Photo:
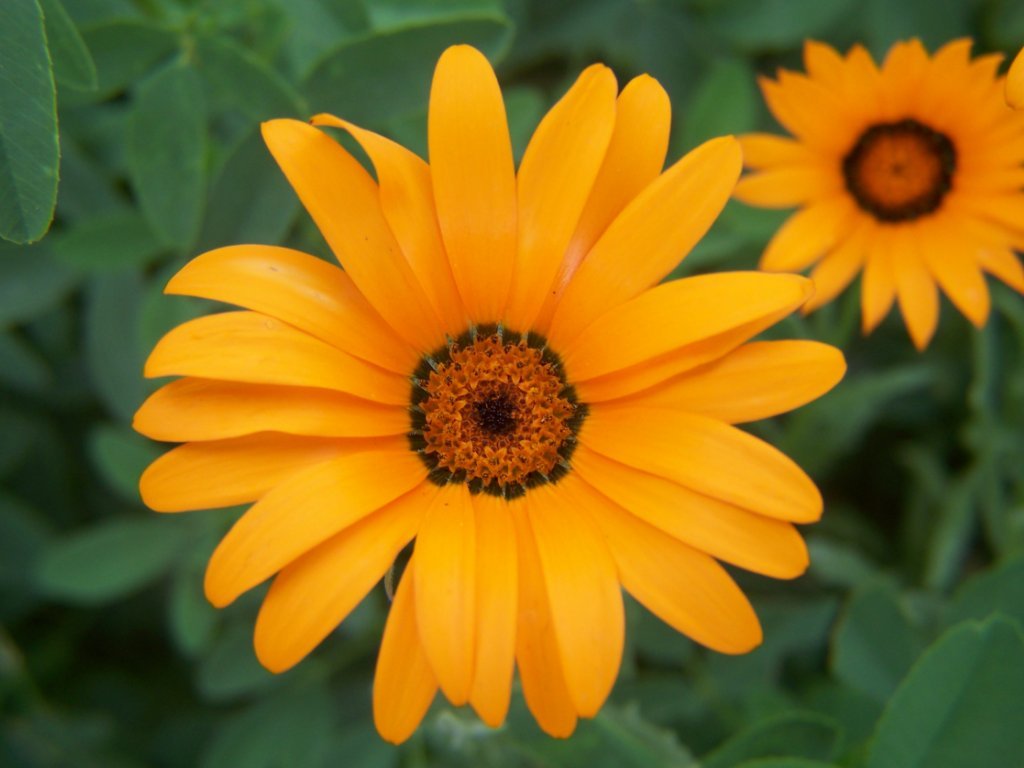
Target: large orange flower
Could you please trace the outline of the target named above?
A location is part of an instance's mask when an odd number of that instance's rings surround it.
[[[759,134],[741,137],[746,165],[757,171],[739,182],[735,196],[748,203],[768,207],[802,207],[779,230],[764,253],[760,267],[773,271],[798,271],[814,264],[815,297],[803,307],[807,312],[832,300],[863,270],[861,297],[864,331],[869,332],[883,319],[897,298],[914,344],[921,350],[929,343],[939,319],[938,285],[966,317],[979,328],[987,321],[991,301],[982,272],[991,273],[1018,290],[1024,290],[1024,271],[1013,251],[1024,245],[1024,115],[1005,106],[1002,80],[996,74],[1001,58],[995,54],[971,60],[969,39],[949,43],[930,57],[917,40],[895,44],[880,69],[862,47],[853,47],[845,58],[823,43],[807,42],[804,52],[807,75],[780,70],[777,80],[762,79],[762,91],[773,114],[795,139]]]
[[[845,370],[839,351],[810,341],[745,342],[807,300],[811,283],[801,276],[752,273],[709,275],[657,285],[707,230],[732,192],[742,161],[734,138],[711,140],[661,174],[669,130],[669,102],[657,81],[639,76],[620,93],[607,67],[591,66],[541,122],[516,173],[501,94],[487,59],[469,47],[453,47],[438,62],[429,104],[429,164],[387,139],[330,116],[265,123],[264,140],[345,270],[286,248],[248,245],[218,249],[195,258],[169,283],[168,292],[216,299],[247,308],[186,322],[160,341],[145,366],[147,376],[184,376],[157,391],[137,413],[135,428],[154,439],[186,442],[154,462],[142,478],[142,496],[153,509],[171,512],[255,502],[222,540],[208,566],[205,592],[218,607],[274,576],[255,625],[259,661],[274,672],[289,669],[320,643],[379,581],[405,546],[415,538],[384,632],[374,687],[374,715],[381,735],[398,743],[414,731],[439,688],[456,705],[468,703],[492,726],[504,720],[516,665],[528,705],[546,732],[563,737],[602,706],[616,678],[625,636],[621,586],[677,630],[716,650],[737,654],[757,646],[762,634],[751,606],[718,560],[781,579],[795,577],[807,567],[807,549],[793,524],[818,520],[823,504],[814,483],[786,456],[732,425],[785,412],[831,389]],[[317,125],[341,128],[362,145],[377,171],[375,180]]]

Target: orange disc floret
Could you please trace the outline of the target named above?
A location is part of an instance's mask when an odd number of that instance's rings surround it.
[[[445,479],[468,482],[472,488],[507,497],[521,494],[524,488],[553,478],[572,445],[575,424],[583,409],[565,383],[557,359],[523,338],[494,333],[452,343],[444,353],[428,361],[430,373],[418,380],[414,400],[414,426],[412,437],[429,467]]]

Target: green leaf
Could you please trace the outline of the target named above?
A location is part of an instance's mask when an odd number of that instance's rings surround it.
[[[85,348],[87,369],[97,393],[110,412],[124,421],[129,422],[145,396],[146,389],[142,375],[144,356],[138,337],[139,318],[142,287],[141,276],[135,271],[104,274],[91,279],[86,294],[85,319]]]
[[[835,756],[840,739],[838,727],[832,719],[813,713],[805,712],[793,712],[760,721],[732,737],[702,760],[702,768],[729,768],[741,762],[763,757],[797,757],[815,760],[830,760]]]
[[[128,501],[140,503],[139,480],[146,467],[160,455],[161,449],[157,444],[144,438],[128,428],[112,424],[99,424],[90,432],[88,445],[91,459],[99,472],[109,485]]]
[[[29,243],[39,239],[48,231],[56,203],[59,157],[55,89],[49,53],[47,49],[42,11],[35,0],[18,0],[4,4],[3,21],[0,25],[0,237],[18,243]]]
[[[82,221],[68,230],[54,235],[50,245],[57,259],[79,270],[86,271],[98,271],[146,265],[160,255],[163,249],[146,220],[135,209],[124,209],[117,212],[99,215]]]
[[[199,666],[196,684],[199,691],[205,699],[212,702],[231,700],[250,695],[265,688],[281,683],[282,676],[272,674],[260,665],[253,650],[252,629],[250,624],[231,626],[213,645]]]
[[[847,453],[853,450],[875,420],[887,413],[887,406],[893,401],[933,383],[936,372],[920,363],[901,368],[895,367],[880,373],[849,376],[826,397],[802,408],[788,419],[787,428],[779,449],[792,457],[812,476],[818,476]],[[827,442],[821,439],[821,435],[829,435]]]
[[[283,41],[292,70],[304,76],[326,52],[331,50],[343,40],[366,33],[369,27],[366,4],[360,0],[276,0],[282,13],[286,15],[288,33]]]
[[[920,644],[909,617],[899,602],[899,595],[893,587],[886,583],[874,583],[854,593],[837,625],[833,640],[831,662],[833,674],[847,685],[880,701],[887,700],[913,663],[920,649]]]
[[[458,43],[470,43],[492,57],[502,53],[511,38],[512,29],[508,19],[499,14],[482,14],[423,26],[410,26],[349,39],[325,56],[304,82],[303,88],[313,112],[332,112],[360,124],[376,127],[387,121],[424,111],[428,100],[431,77],[438,57],[449,46]]]
[[[48,388],[54,381],[53,373],[45,360],[21,335],[13,331],[0,332],[0,382],[14,389],[31,393],[38,393]]]
[[[981,573],[964,583],[954,596],[949,609],[947,624],[951,625],[969,619],[983,619],[994,613],[1000,613],[1017,621],[1020,626],[1024,629],[1024,556],[1019,556],[996,567]]]
[[[932,49],[958,37],[971,34],[970,4],[957,0],[902,0],[895,2],[888,0],[866,0],[862,7],[865,42],[878,59],[882,59],[892,44],[900,40],[916,37]]]
[[[323,761],[336,727],[337,716],[332,698],[322,686],[314,685],[298,691],[286,691],[260,701],[234,715],[221,726],[205,751],[199,764],[201,768],[276,768],[287,765],[300,766],[324,765]]]
[[[743,59],[722,59],[714,61],[689,101],[688,109],[684,109],[682,123],[682,146],[686,150],[714,137],[745,132],[753,129],[755,124],[757,95],[754,88],[755,78],[753,70]]]
[[[294,221],[300,206],[298,198],[268,152],[257,130],[240,143],[225,163],[211,190],[199,243],[200,250],[241,243],[277,243],[281,241]]]
[[[169,605],[170,630],[176,644],[183,653],[193,657],[208,648],[212,640],[219,621],[219,614],[204,597],[201,572],[193,568],[180,568],[174,578]]]
[[[366,4],[370,25],[377,30],[383,30],[415,24],[434,23],[448,18],[480,13],[501,14],[503,5],[497,0],[376,0]]]
[[[983,768],[1017,765],[1024,750],[1024,729],[1013,726],[1014,718],[1024,711],[1024,639],[1015,625],[1002,617],[984,623],[966,622],[951,629],[929,648],[910,672],[891,700],[877,727],[866,768]]]
[[[85,605],[94,605],[110,602],[140,589],[163,574],[180,555],[187,540],[179,521],[154,516],[136,518],[118,518],[105,520],[53,542],[44,550],[35,574],[36,582],[40,590],[54,598]]]
[[[806,759],[795,757],[782,757],[780,758],[768,758],[746,761],[736,766],[736,768],[841,768],[833,763]]]
[[[79,279],[78,272],[55,260],[45,246],[17,247],[0,244],[0,328],[4,328],[31,320],[48,311],[60,302],[73,290]]]
[[[797,46],[807,37],[822,37],[840,25],[853,10],[854,0],[725,0],[714,5],[714,11],[709,20],[714,29],[735,46],[747,50],[764,50],[783,49]]]
[[[204,202],[205,184],[206,127],[201,83],[195,71],[187,65],[177,63],[162,70],[144,83],[137,93],[128,129],[128,161],[131,181],[143,212],[162,243],[187,251],[197,235]]]
[[[284,78],[261,59],[227,38],[217,37],[204,37],[199,40],[197,48],[199,71],[212,86],[217,98],[240,109],[254,121],[278,117],[305,117],[308,110],[302,98]]]
[[[119,19],[83,30],[83,39],[93,58],[97,74],[98,83],[95,91],[81,97],[82,100],[93,101],[105,99],[124,90],[163,59],[167,58],[178,47],[178,39],[174,32],[148,21],[129,19]]]
[[[54,75],[58,84],[78,90],[94,90],[98,84],[96,69],[90,53],[83,40],[60,0],[40,0],[45,18],[45,28],[48,47],[53,60]]]

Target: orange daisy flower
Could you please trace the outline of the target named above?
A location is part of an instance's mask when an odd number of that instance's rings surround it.
[[[1008,104],[1015,109],[1024,109],[1024,48],[1022,48],[1013,61],[1006,75],[1005,96]]]
[[[182,376],[156,392],[139,410],[134,426],[153,439],[185,442],[150,465],[140,484],[147,505],[168,512],[253,503],[223,539],[208,564],[205,593],[219,607],[273,576],[255,626],[255,653],[268,670],[283,671],[298,663],[344,619],[415,539],[385,627],[373,691],[375,722],[384,738],[398,743],[413,733],[439,688],[454,705],[470,704],[490,726],[504,721],[516,666],[528,705],[545,732],[562,737],[600,709],[617,675],[625,635],[621,586],[674,628],[723,653],[745,653],[762,640],[752,607],[718,560],[777,578],[797,577],[808,565],[805,545],[793,524],[818,520],[823,502],[813,483],[790,459],[733,425],[782,413],[822,394],[840,379],[845,363],[836,349],[809,341],[746,342],[808,299],[811,281],[799,276],[750,273],[708,275],[657,285],[711,225],[733,190],[742,163],[734,138],[711,140],[662,173],[669,131],[669,102],[658,82],[642,75],[621,91],[606,66],[590,66],[540,123],[516,173],[500,88],[484,56],[461,45],[442,54],[429,98],[429,165],[396,143],[334,117],[271,121],[263,125],[265,142],[344,268],[286,248],[250,245],[223,248],[198,256],[170,281],[167,292],[215,299],[245,308],[184,323],[159,341],[145,366],[148,377]],[[318,125],[341,128],[361,144],[375,167],[376,180]]]
[[[762,257],[761,268],[770,271],[798,271],[812,265],[816,294],[803,308],[810,311],[832,300],[862,271],[861,299],[864,333],[874,330],[897,298],[915,347],[924,349],[934,334],[939,317],[938,286],[974,325],[984,326],[991,304],[983,271],[1024,292],[1024,270],[1013,251],[1024,245],[1024,115],[1007,109],[997,71],[1002,56],[990,55],[970,60],[970,40],[953,41],[930,57],[917,39],[893,45],[880,69],[862,47],[854,46],[844,58],[828,45],[809,41],[803,49],[807,75],[781,70],[776,80],[761,79],[761,86],[770,111],[795,138],[756,133],[742,137],[745,164],[756,171],[738,182],[736,197],[749,204],[773,208],[802,207],[777,231]]]

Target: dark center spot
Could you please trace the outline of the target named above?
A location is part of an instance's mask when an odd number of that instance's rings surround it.
[[[497,436],[511,433],[516,427],[515,404],[506,392],[491,392],[473,403],[473,415],[479,428],[486,433]]]
[[[881,221],[893,223],[912,220],[931,213],[938,209],[952,185],[956,164],[956,150],[948,137],[915,120],[906,119],[896,122],[873,125],[864,132],[844,159],[842,165],[846,187],[862,209]]]

